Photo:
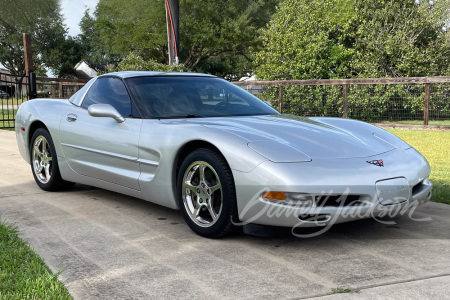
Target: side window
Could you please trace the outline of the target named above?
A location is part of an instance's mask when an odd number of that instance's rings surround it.
[[[86,95],[82,103],[81,107],[87,108],[93,104],[109,104],[115,108],[122,116],[127,117],[131,116],[131,102],[127,91],[123,83],[120,79],[112,77],[104,77],[98,79],[92,86]]]
[[[95,77],[88,82],[77,92],[73,95],[69,99],[70,102],[76,105],[79,105],[85,93],[89,88],[92,83],[95,82]]]

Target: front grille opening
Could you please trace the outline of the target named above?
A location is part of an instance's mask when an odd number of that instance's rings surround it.
[[[358,206],[362,204],[363,204],[362,198],[361,195],[316,195],[315,200],[316,206],[323,207],[341,207],[339,206],[345,207]]]
[[[326,222],[330,220],[331,218],[332,217],[328,214],[302,214],[298,216],[299,220],[303,221],[304,222]]]

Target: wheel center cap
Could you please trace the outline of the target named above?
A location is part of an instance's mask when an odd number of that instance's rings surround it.
[[[208,193],[209,189],[205,183],[203,182],[201,182],[198,187],[199,189],[199,198],[201,199],[201,203],[203,203],[210,199]]]

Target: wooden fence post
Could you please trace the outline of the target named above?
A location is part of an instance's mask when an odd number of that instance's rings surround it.
[[[281,114],[282,112],[282,101],[283,97],[282,92],[282,87],[281,84],[278,88],[279,95],[278,96],[278,110]]]
[[[343,84],[343,118],[347,118],[347,88],[348,88],[347,84]]]
[[[36,83],[36,77],[34,73],[33,74],[34,68],[32,58],[31,35],[29,34],[23,33],[24,58],[25,64],[25,71],[26,77],[27,91],[28,99],[31,99],[36,98],[37,94]]]
[[[430,89],[430,83],[425,83],[425,91],[424,108],[424,125],[428,125],[429,123],[429,107]]]
[[[59,82],[59,97],[57,98],[63,98],[63,82]]]
[[[32,56],[31,39],[31,35],[29,34],[23,33],[24,56],[25,64],[25,69],[26,75],[28,78],[30,71],[31,73],[34,69],[33,68]]]

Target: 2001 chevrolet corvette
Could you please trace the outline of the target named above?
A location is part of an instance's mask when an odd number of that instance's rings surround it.
[[[133,196],[175,209],[181,209],[187,223],[194,232],[206,237],[217,237],[229,234],[236,230],[238,222],[283,226],[315,226],[369,217],[365,212],[377,213],[386,208],[402,208],[413,202],[424,203],[431,197],[430,168],[425,158],[410,146],[390,133],[366,123],[349,119],[314,117],[308,118],[281,115],[267,104],[240,88],[222,79],[204,74],[145,72],[119,72],[102,75],[91,80],[78,92],[68,100],[42,99],[25,102],[18,109],[16,123],[16,136],[21,155],[30,164],[36,183],[44,190],[51,191],[69,187],[74,183],[87,184]],[[359,214],[351,214],[356,208]]]

